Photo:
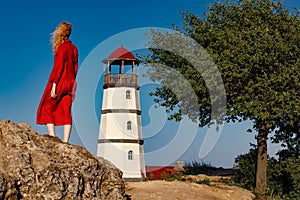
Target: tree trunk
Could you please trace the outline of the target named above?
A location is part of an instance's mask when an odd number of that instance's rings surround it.
[[[255,190],[258,194],[259,195],[259,199],[266,199],[265,193],[267,181],[267,145],[268,131],[265,125],[263,125],[259,130],[257,139],[258,151],[257,163],[256,174],[256,186]]]

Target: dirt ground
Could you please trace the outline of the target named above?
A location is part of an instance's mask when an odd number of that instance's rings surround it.
[[[225,185],[219,182],[221,177],[214,177],[202,175],[196,176],[190,176],[187,180],[189,181],[160,181],[160,180],[141,182],[126,182],[126,194],[130,197],[127,199],[138,200],[202,200],[253,200],[255,196],[249,191],[239,187]],[[206,180],[208,179],[210,180],[209,184],[198,184],[193,181]]]

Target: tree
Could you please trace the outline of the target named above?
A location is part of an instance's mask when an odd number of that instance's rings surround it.
[[[276,199],[300,199],[300,158],[296,156],[292,153],[285,154],[284,158],[280,156],[278,159],[273,158],[269,158],[267,164],[269,166],[267,175],[268,183],[266,192],[268,196],[273,197]],[[240,155],[235,159],[235,166],[234,164],[235,174],[233,180],[235,183],[247,189],[252,189],[255,184],[255,172],[256,166],[255,161],[257,157],[257,147],[254,144],[248,153]],[[289,149],[285,149],[285,152],[289,151]],[[294,151],[293,147],[290,151]]]
[[[169,68],[181,73],[193,88],[197,98],[199,113],[195,112],[192,105],[182,101],[185,91],[178,89],[175,96],[173,89],[180,86],[170,82],[166,75],[161,76],[168,71],[163,69],[161,65],[152,65],[147,75],[153,80],[162,82],[163,86],[157,88],[152,94],[157,97],[156,101],[160,106],[164,106],[170,114],[170,119],[180,120],[183,114],[198,121],[200,126],[204,126],[214,121],[222,120],[228,122],[251,120],[254,124],[253,129],[257,131],[257,143],[258,151],[255,190],[264,197],[267,180],[267,142],[269,134],[274,131],[277,136],[288,137],[293,132],[299,133],[300,105],[300,72],[299,68],[300,60],[300,27],[299,14],[288,11],[281,3],[270,0],[240,0],[235,3],[227,1],[223,3],[219,2],[214,3],[209,7],[209,11],[201,18],[190,12],[182,13],[184,23],[182,29],[174,25],[174,29],[181,32],[197,41],[211,56],[222,76],[226,92],[226,111],[221,115],[211,115],[212,104],[218,102],[218,98],[212,98],[206,86],[207,82],[191,63],[179,56],[171,52],[164,50],[160,47],[169,45],[171,33],[164,33],[153,31],[150,36],[150,54],[142,58],[145,63],[158,63],[169,66]],[[191,54],[193,54],[193,45],[189,46]],[[173,45],[181,46],[173,39]],[[172,84],[172,89],[167,88]]]

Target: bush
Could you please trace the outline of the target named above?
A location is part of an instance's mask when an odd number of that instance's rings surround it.
[[[290,157],[281,160],[273,158],[269,158],[267,163],[268,167],[267,176],[267,193],[270,197],[282,199],[300,199],[300,158]],[[235,159],[235,164],[234,166],[235,174],[233,178],[234,182],[238,184],[238,185],[247,189],[253,190],[255,185],[255,181],[256,161],[257,152],[256,148],[251,148],[248,153],[240,155]]]
[[[200,180],[195,183],[201,184],[210,185],[211,182],[210,179],[206,178],[201,180]]]
[[[235,159],[235,164],[233,168],[234,168],[235,174],[233,177],[233,181],[239,185],[240,186],[249,190],[253,190],[255,187],[255,181],[256,165],[257,153],[257,149],[255,148],[251,148],[248,153],[240,155]]]
[[[175,174],[167,176],[162,180],[169,181],[183,181],[182,176],[184,175],[181,173],[177,173],[179,174]]]
[[[150,173],[149,178],[149,180],[154,180],[155,178],[153,173]]]
[[[211,169],[215,169],[215,167],[212,167],[210,163],[205,163],[202,161],[191,161],[193,162],[188,162],[184,165],[188,167],[187,168],[185,172],[185,174],[190,175],[204,174],[208,174],[208,173]]]
[[[272,160],[272,164],[268,172],[269,172],[268,177],[268,191],[267,191],[270,195],[275,197],[278,196],[284,199],[300,199],[300,159],[298,158],[289,158],[280,161]]]

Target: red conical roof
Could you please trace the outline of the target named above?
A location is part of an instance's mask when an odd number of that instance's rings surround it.
[[[136,60],[135,56],[128,50],[121,45],[121,46],[112,53],[107,59],[108,60],[121,59],[125,59]]]

